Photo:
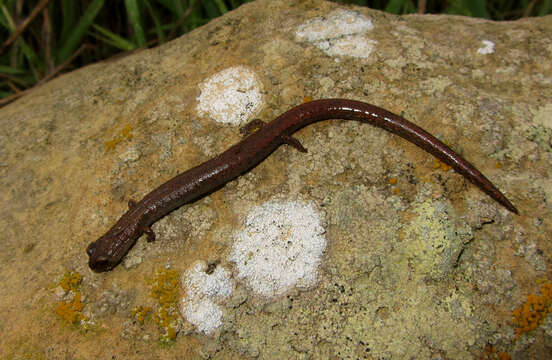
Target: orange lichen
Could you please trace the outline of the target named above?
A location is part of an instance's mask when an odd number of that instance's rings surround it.
[[[480,356],[480,360],[509,360],[511,359],[509,354],[505,352],[501,351],[498,351],[496,347],[489,344],[485,347],[484,353],[485,353],[481,358]]]
[[[443,162],[439,159],[435,158],[435,161],[433,166],[436,170],[437,169],[441,168],[441,170],[446,171],[448,171],[452,169],[453,168],[449,165]]]
[[[548,313],[552,312],[552,283],[543,283],[540,290],[541,295],[529,294],[526,301],[512,312],[513,318],[513,324],[515,325],[516,337],[516,341],[524,333],[530,332],[538,327],[543,319],[547,316]]]
[[[131,132],[132,131],[132,127],[128,124],[127,123],[116,136],[111,140],[105,142],[105,152],[109,152],[115,149],[116,145],[118,144],[125,139],[132,139],[133,136]]]
[[[82,314],[82,310],[84,306],[81,300],[81,293],[76,293],[74,297],[71,301],[67,302],[62,302],[57,305],[56,309],[56,313],[64,320],[70,323],[75,324],[79,322],[85,317]]]
[[[108,152],[109,152],[115,149],[116,145],[120,142],[121,142],[121,139],[119,138],[115,138],[115,139],[108,141],[105,142],[105,151]]]
[[[56,306],[55,311],[58,316],[65,321],[72,324],[78,324],[82,321],[87,321],[90,319],[83,315],[82,312],[84,305],[80,291],[80,285],[82,281],[82,275],[74,271],[70,271],[65,273],[58,284],[65,292],[66,294],[70,292],[70,296],[72,293],[72,298],[69,300],[59,302]]]
[[[397,177],[392,177],[388,179],[388,183],[391,185],[393,185],[392,190],[393,194],[396,195],[401,191],[396,187],[394,185],[397,183],[398,179]]]
[[[126,124],[124,128],[121,131],[122,138],[123,137],[127,139],[132,139],[133,136],[131,132],[132,130],[131,126],[128,124]]]
[[[71,290],[75,291],[78,287],[80,284],[82,280],[82,276],[77,272],[71,271],[64,274],[64,275],[61,280],[60,280],[58,285],[66,292],[70,291]]]
[[[178,274],[175,270],[163,268],[155,272],[152,282],[152,297],[158,301],[159,308],[154,315],[154,321],[164,332],[160,340],[163,342],[168,342],[173,340],[176,338],[178,326],[178,304],[180,285],[178,278]]]

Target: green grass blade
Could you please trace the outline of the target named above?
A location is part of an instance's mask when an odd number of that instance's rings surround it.
[[[124,51],[128,51],[136,49],[137,47],[135,44],[100,26],[93,23],[92,27],[104,36],[104,37],[96,35],[91,32],[91,35],[100,40]]]
[[[61,6],[62,20],[61,18],[62,26],[61,33],[59,43],[64,43],[69,37],[75,27],[75,23],[79,15],[79,11],[77,6],[77,2],[73,0],[61,0]]]
[[[95,18],[103,7],[105,0],[92,0],[88,7],[65,42],[60,46],[56,59],[57,63],[61,63],[70,57],[80,46],[84,37],[92,24]]]
[[[223,0],[215,0],[215,2],[218,8],[220,13],[223,14],[227,13],[229,11],[225,4]]]
[[[165,34],[163,30],[161,22],[157,10],[153,7],[151,5],[149,1],[146,1],[146,6],[151,17],[154,23],[154,29],[158,39],[158,44],[163,44],[166,40]]]
[[[470,12],[471,16],[483,18],[490,18],[490,16],[486,8],[487,4],[486,5],[486,0],[464,0],[464,2],[467,8]]]
[[[1,0],[0,2],[0,6],[2,17],[0,17],[2,25],[11,33],[15,31],[15,27],[14,22],[8,10]]]
[[[475,17],[490,18],[486,5],[486,0],[451,0],[448,2],[449,6],[444,11],[445,13],[461,15]]]
[[[205,1],[200,1],[200,5],[202,6],[206,13],[208,18],[215,18],[221,15],[217,6],[214,2],[213,0],[203,0]]]
[[[199,26],[204,23],[205,19],[203,16],[202,12],[203,2],[198,1],[197,3],[196,1],[196,6],[194,6],[187,20],[188,20],[186,26],[187,26],[187,30],[190,30]]]
[[[32,71],[35,81],[39,81],[41,77],[41,69],[44,69],[44,64],[37,55],[35,51],[20,37],[17,41],[19,46],[20,46],[24,56],[27,60],[30,66],[30,70]]]
[[[140,17],[140,11],[137,0],[125,0],[125,5],[127,12],[128,19],[134,31],[134,40],[138,47],[144,47],[146,44],[146,39],[142,25]]]
[[[543,0],[540,4],[538,9],[536,13],[537,13],[537,16],[544,16],[552,13],[552,0]]]
[[[0,91],[0,98],[8,98],[6,97],[10,96],[14,94],[11,92]]]
[[[25,72],[26,71],[18,68],[17,68],[1,65],[0,66],[0,73],[8,74],[11,75],[15,75],[24,74]]]
[[[387,5],[384,10],[384,11],[395,14],[403,14],[414,13],[418,10],[414,4],[411,0],[391,0]]]
[[[182,5],[182,1],[180,0],[158,0],[158,2],[168,9],[174,14],[176,14],[177,17],[184,13],[184,8]]]
[[[403,6],[405,1],[403,0],[391,0],[385,8],[385,10],[383,11],[388,12],[394,14],[399,14]]]

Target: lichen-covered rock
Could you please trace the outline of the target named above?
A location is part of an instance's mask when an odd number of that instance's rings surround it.
[[[57,78],[0,110],[0,271],[4,291],[0,295],[0,358],[79,358],[172,359],[176,358],[343,359],[464,359],[509,356],[522,359],[546,359],[550,351],[550,314],[541,309],[541,289],[550,289],[552,242],[552,117],[552,17],[501,23],[455,16],[413,15],[401,17],[325,1],[261,0],[246,5],[170,43],[109,62],[96,64]],[[256,168],[203,199],[174,211],[153,225],[158,241],[149,244],[142,237],[122,265],[105,274],[92,273],[87,266],[86,246],[105,232],[127,208],[128,199],[138,199],[171,177],[218,154],[241,139],[239,127],[256,117],[269,120],[307,99],[338,97],[366,101],[400,114],[434,134],[472,162],[516,204],[521,216],[514,216],[453,171],[405,140],[368,125],[343,121],[328,121],[307,127],[294,135],[309,150],[306,154],[284,145]],[[250,267],[244,276],[248,258],[263,263],[247,250],[249,242],[235,243],[241,235],[260,230],[246,225],[247,215],[275,200],[282,204],[307,203],[324,218],[311,233],[323,240],[303,277],[284,273],[306,267],[271,266],[281,274],[271,277],[270,268]],[[232,293],[208,298],[208,306],[199,307],[198,292],[178,281],[196,263],[201,263],[193,278],[217,288],[231,281]],[[274,220],[278,259],[301,260],[309,250],[284,242],[293,236],[294,218],[284,224]],[[253,286],[263,279],[309,278],[284,284],[265,293]],[[78,289],[65,289],[59,279],[69,273],[79,279]],[[179,309],[185,298],[198,309]],[[270,252],[257,251],[273,265]],[[170,272],[170,279],[160,283],[158,276]]]
[[[408,262],[418,275],[422,275],[434,280],[442,280],[453,271],[465,246],[473,237],[471,229],[465,224],[455,224],[456,214],[452,207],[443,202],[432,201],[421,204],[413,209],[415,215],[411,222],[402,227],[404,246],[396,251],[404,255],[401,261]]]

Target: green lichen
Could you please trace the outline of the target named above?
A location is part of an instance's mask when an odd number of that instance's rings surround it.
[[[413,210],[417,216],[403,228],[403,239],[404,245],[403,250],[404,260],[414,267],[419,274],[435,280],[444,278],[453,269],[464,246],[472,237],[471,228],[465,224],[456,225],[454,221],[455,216],[454,209],[444,202],[425,201]]]
[[[547,104],[539,109],[535,115],[533,119],[533,124],[529,125],[525,130],[525,135],[527,139],[536,143],[547,152],[552,152],[552,104]]]
[[[547,128],[541,125],[530,126],[525,132],[525,136],[530,140],[538,144],[542,148],[549,152],[552,151],[552,128]]]

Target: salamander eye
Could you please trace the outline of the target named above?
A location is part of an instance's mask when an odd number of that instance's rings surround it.
[[[90,243],[86,250],[87,253],[89,257],[93,256],[96,250],[96,244],[97,243],[93,242],[91,243]]]

